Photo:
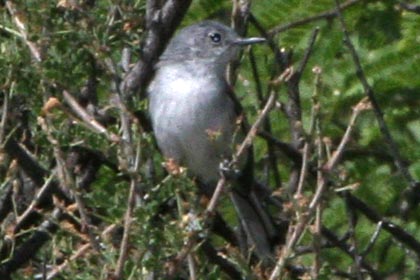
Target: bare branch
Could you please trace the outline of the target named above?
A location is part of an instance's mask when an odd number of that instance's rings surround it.
[[[95,235],[92,230],[91,220],[87,214],[85,205],[78,188],[77,184],[74,179],[71,175],[64,159],[64,156],[58,141],[53,135],[52,130],[51,120],[47,116],[46,118],[38,117],[38,122],[46,134],[48,139],[52,146],[56,164],[57,176],[58,180],[63,188],[68,192],[72,194],[76,203],[78,211],[80,215],[82,223],[82,230],[86,232],[92,245],[95,250],[100,251],[100,247]]]
[[[398,225],[387,220],[374,210],[362,201],[356,197],[350,194],[346,197],[349,204],[350,202],[350,206],[356,209],[362,213],[370,220],[375,223],[382,222],[382,228],[393,236],[397,240],[412,250],[420,260],[420,242],[412,235],[408,232],[402,227]]]
[[[366,256],[370,251],[373,247],[378,238],[380,233],[382,229],[383,223],[382,221],[379,221],[377,224],[376,230],[375,231],[371,237],[369,242],[368,244],[364,250],[361,254],[361,256]]]
[[[6,133],[6,123],[8,115],[8,104],[9,98],[7,93],[3,93],[3,103],[2,112],[1,110],[2,115],[0,125],[0,145],[3,146],[3,143],[5,139]]]
[[[405,190],[405,199],[401,206],[404,217],[412,207],[420,202],[420,197],[418,194],[418,190],[420,187],[420,182],[416,181],[411,174],[405,162],[402,158],[398,146],[394,140],[386,123],[383,116],[383,113],[375,96],[375,92],[374,91],[368,82],[356,50],[350,38],[348,30],[344,20],[338,0],[335,0],[337,13],[342,29],[344,36],[344,41],[351,54],[356,71],[356,74],[364,89],[364,91],[370,102],[378,122],[379,128],[390,151],[394,160],[395,165],[403,177],[409,185],[409,189]]]
[[[398,6],[404,10],[418,14],[420,14],[420,5],[412,4],[400,1],[398,1]]]
[[[306,211],[300,217],[291,235],[283,249],[275,268],[274,269],[271,274],[270,279],[271,280],[277,279],[281,274],[284,267],[286,263],[286,259],[288,258],[296,244],[305,230],[310,220],[311,220],[316,209],[321,200],[321,198],[325,191],[327,186],[327,177],[331,171],[335,168],[336,164],[338,163],[336,159],[343,153],[345,145],[348,143],[349,137],[344,136],[341,141],[343,144],[339,146],[341,149],[337,151],[337,155],[329,160],[324,166],[322,175],[319,179],[316,191]],[[350,122],[348,126],[349,134],[354,127],[354,123],[361,110],[353,110],[353,114]],[[364,103],[364,100],[360,101]]]
[[[55,176],[54,171],[47,180],[46,179],[44,185],[40,188],[36,195],[27,208],[20,216],[16,218],[16,226],[14,227],[18,228],[20,227],[20,223],[24,220],[32,213],[45,195],[49,188],[52,184],[51,183],[53,179]]]
[[[124,265],[128,255],[129,235],[131,224],[133,220],[133,215],[135,207],[136,191],[136,183],[134,180],[131,182],[128,200],[128,206],[125,214],[124,221],[124,230],[123,237],[121,243],[119,256],[116,268],[114,274],[115,279],[123,279],[123,273]]]
[[[314,21],[326,19],[331,19],[337,16],[337,10],[334,8],[327,11],[320,13],[316,15],[312,16],[299,20],[282,25],[272,28],[268,33],[269,36],[273,36],[279,33],[295,27],[296,27],[310,23]],[[362,0],[349,0],[340,5],[340,10],[344,10],[356,4]]]
[[[248,18],[250,13],[251,1],[247,0],[233,0],[231,22],[232,28],[241,36],[246,36],[248,22]],[[236,72],[240,64],[240,59],[242,55],[243,51],[229,64],[227,72],[227,78],[228,82],[232,87],[235,83],[237,77]]]
[[[50,240],[52,234],[57,230],[57,226],[56,222],[61,219],[62,212],[59,208],[55,208],[49,217],[40,225],[35,229],[30,237],[18,247],[14,250],[13,254],[9,259],[5,261],[0,264],[0,279],[10,279],[10,275],[14,272],[20,268],[27,262],[35,256],[38,251],[46,242]]]
[[[36,62],[40,62],[42,61],[41,54],[38,48],[32,41],[28,40],[27,28],[24,23],[19,16],[14,4],[12,1],[8,0],[9,1],[5,1],[6,6],[15,24],[18,29],[21,36],[20,35],[21,38],[28,47],[32,56]]]
[[[83,245],[72,255],[72,256],[64,261],[64,262],[57,266],[52,268],[48,273],[46,277],[47,280],[50,280],[55,278],[56,277],[70,265],[71,263],[85,255],[92,247],[91,248],[91,243],[87,243]],[[107,235],[108,233],[114,229],[116,225],[112,224],[113,225],[109,225],[102,233],[101,236],[103,237]]]
[[[90,113],[86,111],[68,91],[64,90],[63,91],[62,93],[65,100],[70,106],[78,116],[78,117],[82,119],[84,124],[98,133],[105,135],[110,141],[114,142],[118,142],[120,141],[120,137],[114,133],[110,132],[93,117]],[[65,108],[61,108],[66,112],[68,112]]]

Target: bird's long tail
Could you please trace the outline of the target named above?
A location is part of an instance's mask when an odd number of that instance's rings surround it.
[[[235,189],[230,193],[230,197],[234,205],[235,209],[240,221],[240,224],[246,235],[247,247],[253,249],[260,260],[264,262],[271,262],[273,259],[273,254],[272,241],[276,234],[276,229],[267,211],[264,209],[260,200],[257,196],[254,191],[247,193],[243,193]]]

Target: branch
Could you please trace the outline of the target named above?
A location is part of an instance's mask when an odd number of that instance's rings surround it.
[[[322,227],[321,229],[321,233],[323,237],[327,239],[331,244],[337,247],[351,257],[353,257],[353,248],[344,241],[340,240],[336,235],[327,228],[326,227]],[[377,280],[378,280],[382,279],[370,265],[363,260],[362,259],[360,265],[361,263],[362,268],[366,269],[370,275],[372,279]]]
[[[251,146],[259,127],[267,115],[274,106],[277,95],[276,91],[273,91],[262,111],[260,113],[243,141],[232,158],[228,165],[230,167],[234,166],[245,151]],[[169,270],[166,278],[173,278],[178,269],[181,267],[181,264],[195,245],[198,239],[200,232],[198,231],[194,231],[189,236],[189,237],[180,253],[168,264]],[[222,175],[218,182],[212,197],[205,211],[203,221],[204,227],[205,229],[210,222],[210,218],[212,217],[227,182],[226,178]],[[278,81],[281,82],[287,80],[290,74],[290,70],[284,72]]]
[[[0,279],[10,279],[10,274],[11,274],[20,268],[37,254],[39,249],[50,239],[52,234],[57,230],[57,226],[56,221],[61,220],[62,212],[59,208],[55,208],[50,218],[44,221],[33,233],[30,238],[29,238],[18,247],[14,251],[12,256],[6,261],[0,264]]]
[[[251,47],[249,54],[250,62],[254,80],[256,85],[256,92],[259,103],[260,110],[264,105],[266,97],[263,94],[261,82],[254,53],[253,49]],[[268,158],[269,166],[272,171],[273,178],[276,186],[281,186],[281,179],[280,174],[278,170],[278,161],[275,152],[275,148],[273,144],[266,139],[267,146]],[[269,133],[272,131],[271,126],[270,118],[266,118],[263,125],[263,129]],[[267,89],[268,94],[272,90],[273,86],[270,84]],[[266,175],[268,181],[268,172]]]
[[[100,250],[100,246],[93,232],[90,218],[87,214],[85,205],[80,193],[77,184],[72,176],[64,158],[64,156],[58,141],[53,135],[53,128],[52,121],[50,117],[46,116],[46,118],[38,117],[38,123],[46,134],[48,140],[52,146],[55,159],[57,174],[58,181],[65,191],[69,192],[73,197],[76,203],[78,211],[80,215],[82,226],[82,231],[85,231],[87,234],[93,247],[99,252]]]
[[[240,272],[236,269],[234,265],[230,263],[228,259],[227,259],[211,245],[209,241],[204,241],[201,247],[204,252],[209,260],[211,262],[219,266],[223,272],[230,276],[231,279],[242,279],[242,276]]]
[[[262,130],[258,131],[258,136],[265,139],[267,141],[279,149],[279,150],[293,161],[293,163],[299,166],[302,162],[302,154],[294,147],[291,144],[281,141],[266,131]]]
[[[85,125],[97,133],[105,135],[111,142],[120,142],[120,137],[114,133],[110,132],[101,124],[84,108],[77,101],[68,91],[64,90],[62,92],[64,99],[70,107],[71,107],[78,117],[82,120]],[[68,114],[71,114],[64,107],[60,107]]]
[[[309,59],[313,49],[315,41],[319,31],[319,29],[315,27],[309,40],[308,47],[306,48],[304,56],[296,72],[292,76],[290,80],[287,84],[288,88],[287,92],[288,94],[288,100],[286,108],[287,115],[291,132],[292,144],[296,149],[301,149],[303,144],[304,134],[302,126],[302,114],[301,105],[299,83],[300,85],[301,78]],[[298,187],[299,175],[300,170],[295,166],[291,169],[291,175],[289,181],[289,191],[294,193]]]
[[[346,198],[349,204],[349,206],[356,209],[362,213],[370,220],[375,223],[379,223],[382,222],[381,227],[386,231],[391,234],[394,238],[412,250],[416,254],[419,259],[420,257],[420,242],[416,239],[403,228],[396,224],[388,221],[379,214],[374,210],[372,209],[365,203],[356,197],[350,194],[348,194]]]
[[[168,41],[172,36],[185,14],[192,0],[167,0],[161,9],[158,9],[158,1],[152,0],[148,0],[146,14],[148,31],[142,43],[141,58],[132,69],[124,78],[121,84],[120,90],[126,96],[140,92],[140,97],[145,98],[145,90],[153,75],[153,67],[156,62],[163,51]]]
[[[399,1],[398,4],[401,9],[418,14],[420,14],[420,5],[412,4],[407,3]]]
[[[233,0],[231,22],[232,27],[239,35],[244,37],[246,36],[248,20],[250,12],[251,2],[250,0]],[[227,76],[228,83],[232,86],[235,84],[237,76],[236,73],[238,68],[240,64],[240,60],[242,56],[243,50],[239,53],[234,60],[229,64]]]
[[[57,275],[63,271],[74,261],[81,257],[91,249],[91,243],[87,243],[83,245],[72,255],[72,256],[64,261],[64,262],[57,266],[52,268],[48,273],[45,279],[48,280],[54,279]],[[109,226],[101,233],[101,237],[105,237],[108,233],[115,229],[116,226],[117,225],[113,224]]]
[[[32,56],[36,62],[40,62],[42,61],[41,54],[38,48],[32,41],[28,40],[27,27],[26,27],[24,22],[22,22],[20,17],[19,16],[14,4],[9,0],[10,1],[5,1],[6,7],[14,22],[19,31],[20,37],[28,47]]]
[[[331,19],[337,16],[337,10],[334,8],[327,11],[320,13],[316,15],[292,22],[272,28],[267,34],[271,37],[279,33],[287,30],[292,28],[307,24],[314,21],[325,19]],[[356,4],[362,0],[349,0],[344,3],[340,5],[340,9],[343,10],[348,8]]]
[[[136,196],[135,194],[136,186],[134,179],[131,183],[130,188],[128,200],[128,206],[125,214],[124,221],[124,228],[123,235],[120,247],[119,255],[116,268],[114,274],[114,279],[123,279],[124,264],[128,256],[129,235],[130,229],[133,219],[133,214],[135,207],[135,202]]]
[[[287,259],[306,228],[309,222],[312,218],[321,200],[322,196],[326,190],[328,180],[328,176],[335,168],[343,152],[345,147],[349,140],[349,136],[353,128],[358,115],[365,107],[360,104],[364,104],[365,100],[361,100],[353,109],[353,113],[345,135],[343,137],[339,146],[341,148],[336,151],[336,155],[329,159],[327,163],[323,166],[321,175],[318,181],[318,185],[315,193],[305,212],[300,216],[298,222],[285,245],[276,265],[271,274],[270,280],[278,279],[278,278],[282,271]]]
[[[40,165],[33,156],[18,143],[13,139],[8,139],[5,144],[4,147],[5,150],[10,157],[17,159],[19,166],[32,181],[39,187],[43,186],[45,182],[45,178],[49,176],[49,172]],[[56,194],[59,198],[63,199],[68,202],[71,200],[67,194],[61,190],[59,185],[56,181],[52,181],[48,192],[43,192],[39,200],[39,205],[47,204],[51,204],[51,200],[52,194]]]
[[[342,29],[344,36],[344,41],[350,52],[356,69],[356,74],[362,85],[365,93],[371,104],[374,112],[381,132],[394,160],[394,163],[397,168],[409,185],[409,189],[406,189],[404,194],[405,198],[401,205],[401,209],[404,217],[412,207],[420,201],[420,196],[418,191],[420,187],[420,183],[413,178],[400,154],[399,148],[393,139],[389,129],[384,119],[382,110],[377,102],[374,91],[368,82],[365,74],[361,65],[360,59],[354,46],[350,38],[349,33],[342,14],[338,0],[335,0],[337,13]]]
[[[8,108],[9,98],[8,93],[3,93],[3,104],[2,109],[1,111],[2,115],[0,123],[0,145],[3,146],[3,143],[5,139],[6,133],[6,126],[8,114]]]

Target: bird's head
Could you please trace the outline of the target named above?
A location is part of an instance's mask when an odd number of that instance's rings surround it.
[[[241,47],[252,44],[264,42],[265,38],[259,38],[255,37],[249,38],[242,38],[231,28],[225,25],[215,21],[205,21],[183,28],[179,32],[169,43],[165,51],[161,57],[161,61],[177,61],[181,62],[186,61],[200,61],[226,65],[234,58]]]

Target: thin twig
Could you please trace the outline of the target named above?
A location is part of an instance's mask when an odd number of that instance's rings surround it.
[[[277,92],[275,91],[274,90],[268,99],[265,106],[254,123],[251,127],[246,137],[238,149],[235,155],[232,164],[236,164],[239,159],[240,156],[251,146],[253,141],[262,122],[268,113],[273,107],[277,97]],[[282,79],[284,80],[288,74],[286,72]]]
[[[274,56],[276,62],[280,68],[282,70],[286,69],[288,66],[282,52],[280,50],[277,43],[273,38],[274,37],[270,36],[257,19],[252,13],[250,13],[249,18],[250,23],[252,23],[259,32],[265,39],[266,37],[267,43],[268,45],[273,52]]]
[[[417,188],[420,187],[420,183],[415,180],[408,169],[406,164],[400,154],[399,148],[393,139],[389,129],[384,119],[382,110],[379,105],[375,96],[375,93],[367,80],[366,76],[361,65],[360,59],[354,46],[351,41],[347,27],[342,14],[338,0],[335,0],[337,13],[341,25],[345,43],[351,54],[356,71],[356,74],[362,85],[365,93],[371,104],[379,126],[379,128],[382,134],[394,160],[394,163],[397,168],[409,185],[409,189],[406,190],[405,195],[405,200],[402,205],[402,211],[404,215],[409,211],[413,204],[417,204],[420,199],[420,197],[416,195]]]
[[[264,107],[260,113],[254,123],[249,130],[248,133],[236,152],[233,159],[233,164],[236,164],[239,158],[245,151],[247,149],[251,146],[253,141],[262,122],[273,107],[275,103],[277,95],[277,91],[273,91],[269,97]],[[278,79],[276,79],[276,83],[281,83],[289,80],[292,71],[289,67],[280,75]]]
[[[317,190],[323,182],[322,165],[325,161],[325,158],[322,139],[322,133],[320,125],[320,104],[318,101],[318,92],[320,85],[320,69],[316,69],[314,72],[316,76],[316,80],[315,91],[313,97],[313,121],[311,124],[311,131],[315,136],[316,149],[317,157]],[[321,215],[322,211],[321,204],[320,202],[316,207],[315,230],[313,236],[313,240],[315,255],[314,264],[312,272],[314,279],[317,279],[321,263],[320,256],[320,247],[321,221]]]
[[[34,43],[29,40],[28,41],[27,27],[26,27],[24,22],[22,22],[15,7],[15,4],[11,1],[9,0],[4,2],[6,6],[8,11],[13,19],[13,20],[15,24],[18,29],[21,36],[20,37],[28,47],[32,56],[35,60],[36,62],[40,62],[42,61],[41,54],[38,48]]]
[[[415,4],[411,4],[400,1],[398,1],[398,4],[401,9],[418,14],[420,14],[420,5]]]
[[[319,114],[320,106],[318,101],[318,97],[320,89],[320,84],[321,68],[317,67],[313,67],[313,72],[315,75],[315,85],[314,92],[312,96],[312,106],[311,113],[310,126],[307,139],[305,142],[302,154],[302,159],[301,172],[300,172],[298,185],[295,197],[300,198],[302,194],[304,181],[305,182],[308,171],[308,160],[310,152],[310,149],[312,145],[309,141],[311,137],[313,137],[318,124],[319,124]]]
[[[251,1],[249,0],[233,0],[232,7],[231,25],[234,30],[241,36],[246,36],[247,29],[248,19],[250,13]],[[242,56],[242,50],[230,64],[229,64],[227,72],[227,77],[228,83],[233,87],[236,82],[237,77],[236,73],[238,68],[240,64],[240,59]]]
[[[281,141],[268,132],[260,130],[259,132],[258,130],[258,136],[259,136],[267,141],[268,141],[280,150],[288,157],[293,161],[293,163],[298,165],[301,164],[302,160],[302,156],[300,152],[290,144],[285,142]]]
[[[355,234],[356,236],[357,216],[356,209],[349,207],[349,203],[348,205],[347,200],[345,198],[346,204],[346,211],[348,218],[349,229],[348,230],[349,242],[352,249],[352,252],[351,250],[353,261],[352,270],[357,280],[361,280],[364,279],[362,275],[362,268],[361,263],[362,259],[359,253],[359,248],[357,240]],[[344,196],[346,198],[349,193],[350,192],[346,192],[345,191]]]
[[[303,186],[306,179],[308,168],[308,160],[310,152],[309,150],[311,145],[307,142],[304,145],[304,147],[302,153],[302,163],[300,172],[299,177],[296,193],[294,196],[294,198],[298,199],[302,197]]]
[[[348,126],[345,134],[341,141],[339,148],[336,152],[336,156],[328,160],[322,169],[323,171],[322,175],[319,182],[315,193],[304,215],[301,215],[299,220],[294,230],[283,249],[275,268],[273,270],[270,277],[270,280],[278,279],[279,276],[282,272],[284,266],[288,257],[291,253],[293,248],[296,244],[300,238],[306,228],[308,223],[312,218],[317,206],[321,200],[321,198],[326,189],[327,183],[327,175],[332,172],[338,162],[338,160],[343,152],[346,145],[348,143],[350,134],[354,127],[354,124],[358,116],[362,110],[360,109],[365,107],[359,104],[363,104],[367,101],[363,100],[360,103],[353,108],[353,113]]]
[[[340,239],[331,231],[327,228],[322,226],[321,231],[322,235],[330,244],[346,253],[348,256],[353,257],[352,249],[350,245],[344,240]],[[384,278],[379,276],[375,269],[365,261],[361,259],[361,266],[362,266],[364,270],[368,272],[371,279],[376,280],[380,280]]]
[[[62,92],[64,98],[67,103],[73,110],[82,121],[89,127],[98,133],[105,135],[110,141],[114,142],[118,142],[120,141],[120,137],[114,133],[110,132],[93,117],[88,111],[80,105],[77,101],[68,91],[64,90]],[[64,111],[66,111],[65,108]]]
[[[119,90],[118,95],[118,105],[121,123],[122,136],[122,140],[120,143],[120,148],[122,156],[119,159],[119,163],[121,170],[126,168],[131,178],[130,183],[130,188],[128,200],[128,204],[124,220],[124,231],[118,260],[114,275],[115,279],[123,279],[123,275],[124,265],[128,256],[129,235],[134,211],[136,204],[136,188],[140,183],[141,179],[139,175],[139,171],[141,158],[141,138],[137,141],[137,145],[134,144],[133,135],[133,118],[122,101],[123,99],[122,93]],[[115,88],[119,89],[118,83]]]
[[[353,114],[352,114],[350,119],[349,124],[345,132],[339,145],[335,151],[325,167],[326,170],[330,170],[334,169],[337,164],[341,159],[342,154],[343,155],[345,147],[350,139],[351,133],[354,128],[358,115],[363,111],[371,108],[371,104],[368,100],[367,98],[363,98],[353,109]]]
[[[249,54],[250,62],[253,75],[253,80],[255,81],[257,97],[260,104],[260,110],[264,105],[265,101],[265,97],[263,95],[261,82],[253,49],[251,47]],[[273,143],[266,139],[268,154],[268,158],[275,184],[275,186],[281,186],[281,180],[278,168],[277,159],[275,152],[275,148]],[[269,118],[265,118],[263,126],[264,131],[271,133],[271,123]],[[268,87],[267,92],[271,92],[273,85],[269,83]]]
[[[3,146],[3,142],[6,134],[6,123],[8,115],[8,100],[9,98],[7,93],[3,93],[3,102],[2,115],[0,125],[0,146]]]
[[[100,247],[95,235],[92,230],[92,228],[89,216],[87,214],[86,208],[80,194],[76,183],[73,178],[70,174],[58,141],[54,137],[52,133],[52,127],[50,119],[47,116],[46,118],[38,117],[38,122],[45,133],[46,133],[48,141],[52,144],[55,160],[57,167],[57,175],[58,179],[62,186],[66,188],[73,196],[77,206],[78,211],[80,215],[82,227],[87,234],[92,245],[95,250],[100,251]]]
[[[246,136],[229,163],[228,166],[234,166],[242,155],[252,144],[259,127],[267,115],[273,107],[276,99],[277,93],[273,91],[263,109],[259,114],[253,125],[251,127]],[[180,267],[180,263],[186,258],[197,242],[199,232],[195,230],[189,237],[180,253],[176,257],[169,265],[168,277],[170,278],[174,276],[177,271]],[[209,220],[213,215],[224,189],[227,182],[226,178],[221,173],[221,177],[218,182],[212,197],[204,213],[203,222],[206,228],[209,222]],[[291,73],[290,69],[287,69],[278,80],[279,84],[289,78]]]
[[[188,264],[190,275],[190,280],[195,280],[197,279],[196,272],[196,266],[194,258],[192,254],[190,253],[187,258]]]
[[[314,259],[311,273],[312,277],[312,279],[318,279],[319,273],[322,265],[321,260],[321,224],[322,210],[322,206],[318,204],[316,211],[315,222],[314,229],[312,235],[313,235],[313,239]]]
[[[326,174],[327,174],[334,170],[340,159],[343,153],[346,146],[350,139],[350,136],[354,128],[357,118],[362,111],[367,109],[369,106],[366,99],[362,99],[353,109],[353,112],[348,125],[345,133],[341,140],[339,145],[337,149],[332,156],[324,166],[322,169],[325,175],[321,177],[322,182],[317,189],[315,194],[309,206],[309,209],[314,209],[319,202],[326,186]]]
[[[133,213],[135,208],[136,200],[136,183],[133,179],[131,182],[128,200],[128,206],[125,214],[124,221],[124,230],[120,248],[119,256],[114,274],[115,279],[123,279],[123,273],[124,265],[128,255],[129,235],[130,228],[133,220]]]
[[[57,266],[52,268],[47,275],[46,280],[49,280],[54,278],[63,271],[74,261],[78,259],[88,252],[92,247],[91,248],[91,243],[87,243],[83,245],[72,255],[72,256],[64,261],[64,262]],[[113,225],[109,225],[102,233],[101,236],[104,237],[111,231],[116,227],[116,224],[111,224]]]
[[[295,73],[295,79],[296,77],[299,81],[304,71],[308,63],[310,57],[312,53],[314,48],[315,42],[319,33],[320,28],[318,27],[317,27],[313,29],[313,30],[309,40],[308,46],[305,51],[304,55]]]
[[[346,198],[351,207],[356,209],[362,213],[371,221],[375,223],[382,222],[382,229],[383,229],[393,236],[393,238],[400,242],[415,253],[420,260],[420,243],[413,235],[406,231],[403,227],[391,222],[386,219],[365,203],[356,197],[350,194]]]
[[[48,217],[47,219],[43,221],[40,225],[35,228],[31,230],[32,233],[30,237],[26,238],[20,245],[15,247],[12,253],[7,260],[3,260],[0,264],[0,279],[11,279],[11,274],[20,268],[30,260],[34,258],[36,254],[45,243],[50,240],[52,235],[58,230],[57,221],[61,220],[62,216],[62,212],[61,209],[56,207]]]
[[[375,231],[371,237],[369,241],[369,242],[364,250],[364,251],[359,255],[363,257],[365,256],[370,252],[374,245],[382,229],[383,223],[383,221],[379,221],[377,224]]]
[[[335,8],[312,16],[282,25],[273,28],[267,33],[271,36],[273,36],[279,33],[295,27],[301,26],[310,23],[314,21],[325,19],[329,19],[333,18],[337,16],[337,12]],[[362,0],[349,0],[339,6],[343,10],[348,8],[352,6],[361,1]]]
[[[199,223],[197,215],[194,214],[194,210],[190,210],[188,214],[188,210],[184,209],[184,204],[179,191],[176,191],[175,197],[176,197],[178,212],[178,216],[183,218],[182,219],[187,216],[189,225],[186,226],[189,227],[190,225],[192,230],[195,226],[196,225],[191,225],[198,222]],[[188,270],[189,270],[190,280],[196,280],[197,278],[197,270],[196,263],[195,261],[193,252],[189,252],[187,256]]]
[[[53,179],[56,175],[54,171],[53,171],[49,177],[45,180],[44,184],[39,190],[30,204],[20,216],[16,218],[16,226],[14,227],[18,228],[20,227],[20,223],[24,220],[34,211],[36,206],[38,205],[40,201],[44,196],[44,195],[49,189],[52,185],[51,183]]]
[[[288,98],[285,111],[287,116],[291,137],[291,143],[296,149],[300,149],[303,147],[304,133],[302,125],[301,93],[299,85],[304,71],[313,50],[316,38],[320,28],[315,28],[312,33],[308,43],[308,46],[297,70],[287,84],[287,90]],[[293,166],[290,172],[289,185],[289,191],[293,193],[297,190],[300,171],[299,166]]]

